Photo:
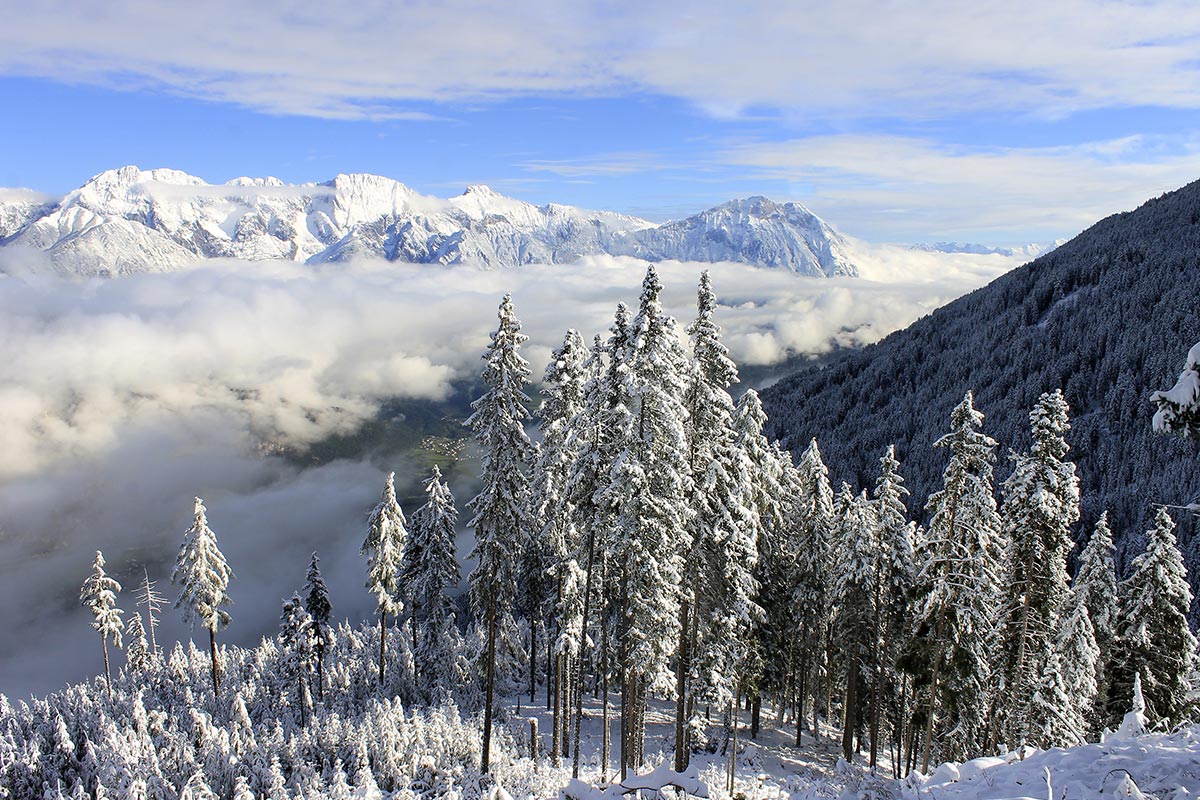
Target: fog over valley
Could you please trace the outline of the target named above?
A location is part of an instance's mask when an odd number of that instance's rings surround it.
[[[357,551],[386,472],[394,469],[406,513],[420,504],[419,483],[434,462],[443,467],[461,506],[474,494],[477,463],[453,440],[467,437],[463,427],[500,297],[510,291],[530,339],[524,350],[537,378],[567,328],[606,334],[616,303],[636,301],[645,261],[597,256],[572,264],[495,271],[364,261],[316,267],[282,262],[211,261],[173,273],[137,275],[113,280],[47,278],[33,251],[4,252],[0,286],[0,415],[0,600],[12,619],[0,634],[0,691],[19,698],[96,674],[101,657],[77,591],[97,548],[125,588],[120,601],[129,612],[144,566],[173,603],[170,568],[197,494],[208,504],[210,521],[234,571],[232,621],[225,641],[250,645],[277,626],[278,601],[300,587],[310,552],[318,551],[333,593],[335,618],[366,619],[373,608]],[[1015,266],[1019,259],[994,255],[933,253],[865,246],[858,259],[864,278],[807,279],[782,271],[735,264],[663,263],[665,308],[683,325],[695,314],[695,287],[701,269],[710,269],[721,304],[716,315],[733,355],[751,380],[774,365],[872,342]],[[160,637],[188,636],[177,611],[167,610]],[[468,532],[460,531],[459,554],[469,551]],[[451,451],[466,457],[456,466]]]

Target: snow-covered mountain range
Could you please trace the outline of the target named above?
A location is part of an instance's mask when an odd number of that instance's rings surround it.
[[[322,184],[287,185],[274,178],[241,178],[215,186],[186,173],[168,169],[143,170],[129,166],[99,174],[59,201],[24,192],[0,189],[0,247],[25,247],[45,251],[60,271],[90,275],[170,270],[203,258],[282,259],[314,263],[342,261],[361,256],[444,265],[461,263],[490,268],[536,263],[569,263],[589,255],[622,255],[656,260],[725,261],[759,264],[813,276],[858,275],[844,237],[799,203],[777,204],[763,197],[735,200],[688,218],[659,225],[634,217],[555,204],[537,206],[496,193],[486,186],[473,186],[457,197],[443,199],[422,195],[393,179],[367,174],[340,175]]]
[[[926,252],[956,254],[995,255],[1032,259],[1045,254],[1063,244],[1066,239],[1058,239],[1052,242],[1042,242],[1016,246],[1000,247],[975,243],[946,242],[926,243],[911,244],[909,249]]]

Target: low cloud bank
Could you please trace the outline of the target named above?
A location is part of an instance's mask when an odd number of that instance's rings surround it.
[[[385,454],[305,468],[268,454],[276,445],[297,448],[358,428],[389,398],[444,399],[455,381],[476,376],[501,295],[510,291],[530,340],[526,352],[538,377],[552,349],[569,326],[590,334],[607,331],[616,302],[636,303],[646,263],[630,259],[594,258],[569,266],[538,266],[495,272],[371,262],[315,268],[285,263],[212,262],[183,271],[110,280],[69,281],[48,277],[10,255],[0,266],[0,453],[0,599],[11,620],[0,632],[0,691],[15,697],[44,692],[99,672],[99,649],[76,595],[98,548],[126,586],[121,605],[133,612],[132,591],[145,564],[172,600],[169,571],[196,494],[209,501],[210,520],[237,577],[231,586],[234,622],[225,641],[251,643],[276,628],[280,600],[301,586],[309,552],[320,551],[338,615],[362,620],[371,609],[357,552],[386,468],[414,487],[420,475]],[[691,319],[699,271],[709,268],[722,303],[718,316],[733,354],[743,364],[768,365],[790,357],[874,341],[1013,266],[1000,257],[912,253],[913,278],[898,279],[899,268],[877,254],[863,272],[886,280],[812,279],[741,265],[660,264],[665,306],[684,324]],[[187,636],[176,611],[166,610],[163,640]],[[454,486],[461,503],[469,499],[470,486]]]

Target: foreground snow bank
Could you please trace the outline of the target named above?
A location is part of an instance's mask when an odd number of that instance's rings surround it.
[[[994,758],[979,759],[959,765],[942,765],[927,778],[914,777],[902,788],[901,797],[907,800],[922,800],[935,797],[939,800],[1021,800],[1051,797],[1055,800],[1098,800],[1112,798],[1156,798],[1160,800],[1193,800],[1200,797],[1200,725],[1193,725],[1169,734],[1150,734],[1127,739],[1111,738],[1104,743],[1034,752],[1023,760]]]

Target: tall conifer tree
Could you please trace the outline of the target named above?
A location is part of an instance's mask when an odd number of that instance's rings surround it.
[[[384,681],[386,666],[386,632],[388,615],[398,616],[403,610],[402,592],[399,579],[408,535],[405,517],[396,497],[394,484],[395,472],[389,472],[379,501],[368,518],[368,531],[361,548],[361,553],[367,557],[367,580],[365,585],[375,597],[379,616],[379,635],[380,641],[378,677],[381,687]]]
[[[111,638],[117,647],[121,647],[124,625],[121,619],[123,612],[116,604],[116,597],[122,586],[104,571],[105,561],[101,551],[97,550],[92,569],[92,573],[81,587],[80,601],[93,615],[92,627],[100,634],[102,640],[103,658],[107,688],[111,695],[111,676],[108,652],[108,642]]]
[[[691,480],[687,465],[686,411],[683,404],[687,360],[676,335],[674,321],[664,313],[660,302],[661,284],[652,265],[645,276],[638,313],[630,324],[631,339],[622,375],[630,402],[627,426],[618,433],[624,446],[612,466],[606,498],[616,511],[616,533],[610,559],[619,576],[621,623],[618,634],[622,680],[623,728],[622,764],[625,771],[642,763],[648,693],[654,684],[666,680],[667,661],[677,650],[682,555],[691,545],[688,529],[688,500]]]
[[[172,582],[180,585],[180,595],[174,607],[183,609],[186,622],[193,625],[198,621],[209,633],[212,679],[214,694],[219,691],[219,664],[215,638],[216,631],[226,628],[232,619],[222,607],[231,603],[228,593],[228,582],[234,575],[218,547],[215,533],[208,527],[205,506],[198,496],[195,500],[193,525],[185,532],[172,576]]]
[[[927,505],[931,521],[918,553],[917,604],[915,611],[916,639],[921,645],[927,672],[923,770],[928,769],[935,739],[939,740],[941,757],[962,758],[982,751],[989,702],[990,660],[996,634],[994,621],[1002,559],[1000,524],[992,484],[995,440],[980,431],[984,415],[975,409],[970,391],[951,413],[951,431],[934,444],[950,449],[950,461],[944,473],[944,488],[929,497]]]
[[[1110,688],[1110,708],[1117,706],[1121,698],[1130,696],[1135,675],[1140,675],[1147,714],[1152,723],[1161,720],[1172,726],[1180,721],[1189,703],[1189,678],[1193,672],[1197,642],[1187,625],[1186,616],[1192,598],[1180,552],[1177,546],[1174,522],[1165,508],[1159,507],[1152,528],[1148,531],[1146,549],[1131,562],[1128,577],[1120,583],[1119,656],[1115,661]]]
[[[483,358],[486,364],[482,377],[487,390],[472,404],[474,412],[465,424],[473,430],[481,451],[481,476],[483,484],[478,495],[467,505],[475,513],[468,525],[475,531],[476,545],[472,553],[478,565],[470,577],[470,601],[477,619],[486,625],[487,639],[484,722],[481,771],[489,771],[496,660],[496,641],[499,626],[505,623],[512,607],[516,590],[516,571],[527,537],[528,480],[526,472],[531,446],[523,427],[530,401],[525,392],[530,372],[528,363],[520,354],[520,347],[527,339],[516,316],[510,295],[505,295],[498,310],[499,325]]]
[[[458,515],[453,495],[438,466],[434,465],[430,477],[425,483],[426,503],[414,512],[411,519],[409,546],[403,574],[405,587],[413,605],[412,616],[417,644],[415,656],[418,668],[428,679],[446,661],[445,641],[454,625],[454,605],[447,591],[457,585],[461,578],[455,543]]]
[[[1004,485],[1004,526],[1008,540],[1000,661],[1005,691],[998,693],[998,707],[1011,748],[1028,742],[1038,747],[1061,743],[1030,738],[1034,731],[1047,732],[1067,730],[1057,720],[1067,715],[1067,708],[1055,709],[1049,704],[1067,699],[1063,694],[1044,685],[1045,676],[1056,672],[1046,667],[1055,648],[1062,607],[1069,589],[1067,558],[1073,543],[1071,529],[1079,517],[1079,486],[1074,464],[1065,459],[1069,449],[1064,438],[1069,428],[1067,405],[1060,391],[1043,394],[1031,412],[1032,445],[1028,454],[1014,455],[1015,469]],[[1037,706],[1030,704],[1036,686],[1043,685]]]

